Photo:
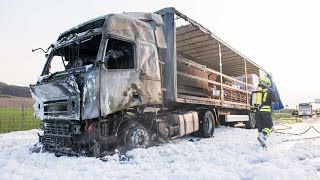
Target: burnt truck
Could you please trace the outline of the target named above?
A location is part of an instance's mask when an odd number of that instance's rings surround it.
[[[255,128],[255,120],[249,104],[251,92],[256,84],[256,77],[268,75],[264,69],[246,57],[216,36],[200,24],[173,8],[165,8],[153,13],[144,13],[136,12],[106,15],[81,24],[61,34],[54,44],[50,45],[46,52],[46,62],[42,72],[36,84],[30,86],[34,101],[35,115],[41,119],[44,134],[39,135],[39,143],[42,149],[59,154],[92,156],[99,157],[116,149],[126,151],[135,148],[145,148],[191,134],[197,136],[207,138],[213,137],[215,127],[222,124],[232,126],[238,122],[243,122],[246,128]]]

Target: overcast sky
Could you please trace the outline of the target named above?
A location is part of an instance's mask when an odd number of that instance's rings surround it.
[[[140,0],[92,0],[88,1],[80,0],[57,0],[53,1],[37,0],[11,0],[1,2],[0,11],[0,25],[1,29],[0,38],[0,81],[10,84],[26,86],[35,82],[41,71],[45,62],[44,54],[39,51],[32,53],[30,49],[41,47],[45,49],[54,42],[60,33],[80,23],[104,14],[136,11],[153,12],[165,7],[174,7],[191,18],[203,25],[216,35],[271,73],[277,85],[284,104],[293,107],[300,102],[312,101],[316,98],[320,98],[319,66],[318,62],[320,58],[319,52],[320,32],[319,20],[320,14],[320,3],[316,0],[270,0],[266,1],[248,0],[224,0],[192,1],[181,0],[177,1],[161,0],[144,1]]]

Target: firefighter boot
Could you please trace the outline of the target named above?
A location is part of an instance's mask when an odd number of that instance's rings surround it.
[[[266,141],[267,137],[268,136],[264,135],[263,131],[262,134],[261,132],[257,138],[261,146],[264,148],[266,147]]]
[[[264,128],[260,134],[257,139],[258,139],[259,142],[263,148],[266,148],[266,142],[267,138],[270,134],[271,133],[271,129],[267,128]]]

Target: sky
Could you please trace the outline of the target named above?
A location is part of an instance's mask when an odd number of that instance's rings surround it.
[[[43,68],[45,61],[44,55],[41,51],[31,52],[32,49],[41,47],[45,49],[56,40],[59,34],[72,27],[91,19],[105,14],[135,11],[148,12],[153,12],[165,7],[174,7],[181,12],[201,24],[223,40],[272,74],[281,96],[284,105],[292,108],[301,102],[311,102],[315,99],[320,99],[320,85],[317,81],[319,74],[318,60],[320,59],[319,46],[320,41],[319,8],[320,3],[316,0],[271,0],[267,1],[245,0],[240,1],[236,0],[187,1],[183,0],[155,0],[151,1],[141,0],[132,1],[128,0],[92,0],[88,1],[80,0],[58,0],[54,1],[34,0],[25,1],[20,0],[1,1],[0,12],[0,25],[1,29],[0,38],[0,81],[9,84],[26,86],[35,83]]]
[[[228,180],[255,179],[290,180],[292,179],[301,180],[305,179],[312,180],[320,179],[320,143],[319,139],[301,139],[320,135],[316,131],[311,130],[301,136],[274,133],[268,138],[267,142],[268,146],[267,150],[261,148],[261,147],[256,139],[257,131],[252,129],[221,127],[215,130],[215,137],[198,139],[191,136],[187,136],[162,145],[145,149],[135,149],[126,153],[125,158],[130,159],[125,161],[120,161],[118,155],[109,156],[105,156],[103,161],[96,158],[84,157],[57,157],[52,153],[30,153],[29,149],[38,141],[38,137],[37,133],[44,133],[39,130],[22,131],[0,134],[0,165],[1,179],[19,180],[22,179],[77,179],[81,180],[108,179],[170,179],[174,180],[179,179],[194,180],[199,179],[203,180],[222,179]],[[305,123],[285,125],[279,125],[274,126],[277,132],[290,133],[297,133],[302,132],[312,125],[319,130],[320,124],[318,123],[309,124]]]

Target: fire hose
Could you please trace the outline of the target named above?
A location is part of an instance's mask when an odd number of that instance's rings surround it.
[[[298,136],[306,133],[312,129],[314,129],[319,135],[320,133],[320,131],[318,130],[313,126],[312,125],[308,127],[305,131],[298,133],[281,132],[282,130],[286,130],[291,129],[293,128],[289,126],[282,123],[275,123],[281,125],[286,127],[287,128],[277,129],[272,129],[272,132],[280,134],[297,135],[298,135]],[[282,142],[295,141],[302,140],[311,139],[315,139],[320,138],[320,136],[316,136],[314,137],[310,137],[295,139],[291,139],[282,141]]]

